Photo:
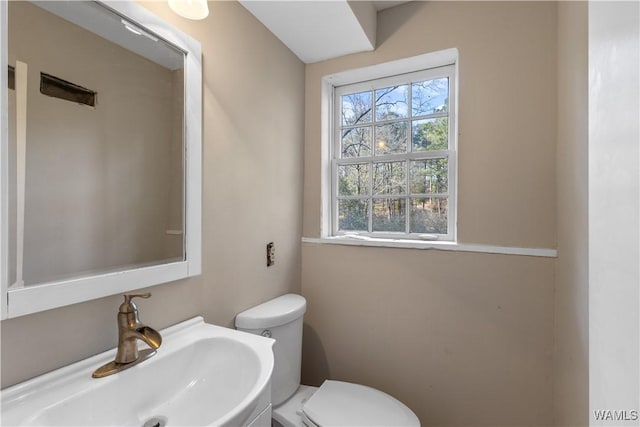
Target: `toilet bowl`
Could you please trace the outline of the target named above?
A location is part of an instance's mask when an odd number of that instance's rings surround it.
[[[327,380],[319,387],[313,387],[300,384],[303,315],[306,310],[306,300],[302,296],[295,294],[287,294],[249,309],[237,315],[235,323],[238,330],[274,338],[274,369],[272,379],[272,389],[273,421],[285,427],[374,426],[420,426],[418,418],[407,406],[393,397],[379,390],[362,385],[339,381]]]

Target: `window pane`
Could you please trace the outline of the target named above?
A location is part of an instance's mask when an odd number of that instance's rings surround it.
[[[368,231],[368,213],[369,205],[368,200],[338,200],[338,226],[340,231]]]
[[[448,78],[442,78],[431,80],[413,83],[411,88],[412,92],[412,115],[417,116],[448,111],[449,97],[449,89]]]
[[[406,232],[406,199],[402,198],[387,198],[383,199],[373,199],[373,231],[381,231],[402,232]]]
[[[413,194],[431,194],[446,193],[448,190],[448,158],[439,158],[437,159],[428,159],[416,161],[411,161],[410,172],[410,189]]]
[[[360,127],[358,128],[353,128],[342,130],[342,140],[341,157],[343,158],[371,156],[371,127]]]
[[[369,171],[368,164],[364,163],[363,164],[343,165],[338,165],[338,171],[339,183],[338,194],[342,196],[349,195],[365,195],[369,194]]]
[[[447,210],[448,200],[445,198],[411,198],[410,226],[410,233],[422,233],[447,234]]]
[[[412,121],[412,149],[414,152],[438,150],[448,150],[448,118],[437,118],[435,119],[430,119],[416,120]]]
[[[404,162],[382,162],[374,164],[373,175],[373,194],[391,194],[400,195],[406,193],[406,163]]]
[[[342,96],[342,125],[351,125],[371,122],[372,118],[372,101],[371,92],[362,92]]]
[[[403,85],[379,89],[375,91],[375,97],[376,119],[377,121],[394,119],[407,117],[408,111],[407,101],[408,85]]]
[[[399,122],[390,124],[375,126],[375,151],[376,155],[392,154],[405,153],[407,150],[407,132],[408,122]]]

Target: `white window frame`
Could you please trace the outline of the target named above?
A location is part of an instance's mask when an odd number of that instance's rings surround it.
[[[441,51],[327,76],[323,77],[323,112],[322,119],[324,152],[323,157],[323,210],[322,237],[367,238],[397,240],[437,240],[447,242],[455,242],[457,233],[457,83],[457,49]],[[338,228],[338,166],[342,164],[366,163],[370,165],[370,184],[373,177],[373,163],[388,160],[400,161],[441,158],[448,158],[448,192],[440,195],[447,198],[448,221],[446,234],[426,234],[399,232],[341,231]],[[341,131],[341,98],[343,94],[362,92],[407,83],[436,79],[446,76],[449,80],[449,111],[445,114],[440,113],[419,117],[425,118],[448,117],[449,150],[412,152],[410,137],[407,146],[407,153],[384,156],[374,156],[340,159]],[[410,202],[409,169],[406,169],[406,194],[398,197],[406,199],[405,208],[406,222],[410,220]],[[368,200],[370,212],[372,201],[375,197],[370,190],[369,194],[361,198]],[[371,230],[371,211],[368,225]],[[384,195],[383,197],[396,197],[393,195]],[[366,125],[375,126],[373,122]]]

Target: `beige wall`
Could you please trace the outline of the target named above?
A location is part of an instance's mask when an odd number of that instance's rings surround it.
[[[500,2],[414,2],[381,12],[378,17],[378,49],[374,52],[351,55],[306,66],[305,206],[303,235],[307,237],[320,236],[320,78],[327,74],[454,47],[459,48],[459,173],[459,201],[458,224],[459,241],[463,242],[528,247],[555,247],[556,234],[555,225],[556,19],[554,3]]]
[[[167,215],[166,219],[169,230],[183,230],[184,173],[183,136],[184,126],[182,126],[184,113],[184,71],[180,69],[173,72],[172,88],[173,90],[172,96],[174,100],[173,105],[172,117],[173,121],[172,130],[172,135],[169,158],[169,166],[170,174],[168,191],[169,191]],[[165,236],[165,255],[168,259],[178,253],[182,253],[183,245],[183,235],[177,234],[169,234]]]
[[[557,200],[558,257],[556,266],[555,311],[554,392],[554,410],[556,426],[588,426],[589,401],[588,300],[588,92],[588,19],[586,2],[561,2],[558,7],[558,79]]]
[[[552,423],[553,318],[555,259],[397,249],[347,247],[303,243],[302,291],[309,303],[304,346],[303,380],[316,384],[325,378],[349,380],[378,387],[397,396],[415,411],[424,425],[548,425]],[[459,200],[458,235],[461,242],[523,247],[556,247],[556,194],[555,190],[557,55],[557,4],[544,2],[414,2],[387,10],[378,15],[378,49],[374,52],[351,55],[306,66],[305,190],[303,236],[320,236],[320,80],[323,75],[448,48],[459,49]]]
[[[24,281],[28,285],[131,265],[182,257],[181,239],[170,251],[165,231],[169,229],[170,187],[183,185],[181,176],[175,175],[176,183],[172,183],[171,164],[183,162],[180,150],[171,150],[174,145],[182,146],[182,115],[175,120],[174,108],[183,99],[174,96],[176,85],[182,93],[182,72],[170,70],[87,31],[27,2],[10,2],[9,7],[9,62],[21,61],[28,64],[25,223],[24,256]],[[93,108],[40,94],[40,76],[41,71],[97,91],[97,106]],[[182,196],[175,199],[173,210],[181,213]],[[174,127],[181,132],[174,135]],[[182,229],[180,218],[177,228]]]
[[[521,425],[542,426],[551,424],[553,297],[553,259],[482,254],[450,253],[433,251],[401,250],[305,244],[303,248],[303,295],[308,299],[303,354],[303,383],[319,384],[326,378],[355,382],[378,388],[398,397],[417,414],[424,426],[510,426]]]
[[[236,313],[264,300],[291,291],[300,292],[300,257],[303,133],[304,65],[240,5],[234,2],[210,2],[210,16],[204,21],[187,21],[170,12],[166,2],[144,2],[144,6],[202,42],[203,56],[203,275],[191,279],[150,288],[154,295],[151,299],[140,301],[141,319],[153,327],[161,328],[196,315],[203,315],[210,323],[231,326]],[[84,358],[115,346],[117,337],[115,318],[122,297],[114,296],[2,322],[1,374],[3,388],[31,377]],[[276,242],[277,264],[266,269],[265,246],[269,241]]]

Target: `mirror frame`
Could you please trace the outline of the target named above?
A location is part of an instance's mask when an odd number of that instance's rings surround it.
[[[200,43],[161,19],[145,8],[132,1],[106,1],[97,2],[185,52],[184,84],[185,88],[184,135],[185,176],[184,237],[185,260],[181,261],[114,272],[110,272],[12,289],[9,288],[8,257],[9,253],[8,242],[8,86],[8,2],[0,1],[0,195],[0,282],[2,298],[0,305],[0,319],[12,318],[177,280],[201,274],[202,266],[201,256],[202,202],[202,64]]]

